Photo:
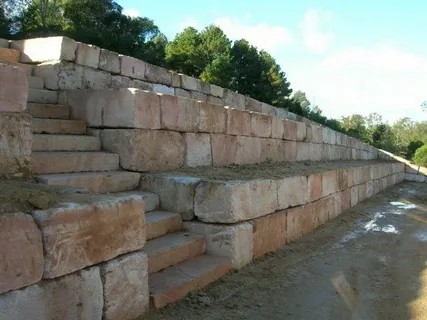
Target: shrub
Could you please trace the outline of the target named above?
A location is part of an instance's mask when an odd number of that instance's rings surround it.
[[[423,166],[427,166],[427,145],[424,145],[416,150],[413,160],[415,164]]]

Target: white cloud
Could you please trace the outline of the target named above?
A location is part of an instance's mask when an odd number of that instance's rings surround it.
[[[140,16],[140,14],[138,10],[134,8],[125,8],[122,13],[125,15],[127,15],[134,18]]]
[[[325,32],[321,31],[321,26],[329,23],[331,19],[331,14],[328,12],[319,11],[314,9],[309,9],[305,14],[300,26],[302,34],[304,45],[311,51],[318,53],[323,53],[327,49],[334,39],[334,34],[330,32]]]
[[[387,45],[378,45],[372,48],[360,47],[351,47],[327,56],[318,66],[292,66],[289,72],[289,78],[294,88],[307,92],[309,98],[314,99],[327,116],[338,118],[342,116],[357,113],[367,115],[372,112],[377,112],[392,122],[406,116],[416,120],[427,120],[427,114],[421,111],[420,104],[427,99],[427,57],[417,56]]]
[[[292,36],[290,32],[287,28],[280,26],[271,26],[264,24],[252,25],[248,25],[244,23],[239,19],[235,17],[223,17],[215,20],[214,24],[221,28],[227,35],[227,36],[233,40],[238,40],[244,38],[259,49],[263,49],[273,54],[279,48],[292,42]]]

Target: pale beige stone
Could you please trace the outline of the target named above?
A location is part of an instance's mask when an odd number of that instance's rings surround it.
[[[262,103],[252,98],[247,96],[246,99],[245,110],[261,113],[262,111]]]
[[[28,83],[27,78],[24,72],[21,68],[1,63],[0,64],[0,112],[21,112],[25,111],[28,97]]]
[[[179,88],[181,87],[181,78],[180,74],[179,74],[175,72],[171,71],[171,83],[172,87]]]
[[[284,178],[277,181],[277,187],[278,209],[282,210],[287,208],[306,204],[308,201],[309,192],[308,194],[308,184],[307,177],[303,176],[293,176]]]
[[[260,138],[254,138],[261,141],[261,151],[260,162],[282,162],[286,161],[286,141],[278,139]]]
[[[320,144],[312,143],[308,143],[309,147],[309,160],[312,161],[321,161],[322,159],[322,145]]]
[[[323,172],[322,175],[322,196],[325,197],[331,194],[333,194],[339,191],[339,186],[338,182],[337,171],[335,170],[330,170],[332,171]]]
[[[218,86],[211,84],[210,85],[210,93],[211,95],[216,97],[221,98],[223,97],[224,89]]]
[[[215,166],[225,166],[230,165],[236,163],[237,155],[237,136],[218,134],[212,134],[211,137],[212,150],[213,164]]]
[[[276,109],[278,109],[274,107],[265,103],[262,103],[261,107],[262,113],[269,114],[267,115],[273,116],[277,116],[277,112]],[[281,117],[278,119],[282,118],[283,120],[283,117]]]
[[[223,106],[223,102],[221,98],[216,97],[209,95],[207,98],[207,102],[211,104],[222,106]]]
[[[181,85],[182,89],[188,90],[191,91],[197,91],[198,87],[198,80],[192,77],[182,74],[180,74],[181,81]]]
[[[136,59],[132,57],[120,55],[121,67],[121,75],[141,80],[145,80],[145,73],[146,65],[143,61]]]
[[[183,89],[179,88],[175,88],[175,95],[178,96],[186,98],[191,98],[190,92],[187,91]]]
[[[120,74],[120,58],[118,53],[114,52],[104,49],[100,49],[99,59],[99,63],[98,68],[112,74]]]
[[[174,95],[175,93],[175,89],[162,84],[152,84],[152,91],[158,93],[170,95]]]
[[[203,93],[196,91],[191,91],[190,94],[191,99],[197,100],[198,101],[207,102],[207,95]]]
[[[112,77],[110,73],[85,67],[83,71],[82,88],[87,89],[99,90],[100,89],[106,89],[111,88],[112,84]]]
[[[42,63],[36,66],[34,72],[34,76],[40,77],[44,79],[45,88],[52,90],[74,90],[83,88],[83,74],[84,70],[83,66],[68,62],[64,61],[52,61],[48,62]]]
[[[306,124],[301,122],[297,122],[296,135],[296,140],[299,141],[305,141],[307,137],[307,129]]]
[[[310,143],[302,142],[296,142],[296,161],[305,161],[310,160]]]
[[[218,106],[203,102],[199,102],[199,125],[198,130],[199,132],[216,133],[224,133],[226,128],[227,114],[227,109],[223,108],[222,106]]]
[[[251,114],[251,132],[252,136],[259,137],[264,137],[268,138],[271,137],[272,133],[272,117],[269,116],[261,113],[253,112]]]
[[[111,88],[119,89],[122,88],[133,88],[132,81],[130,78],[118,75],[114,75],[113,77],[112,75],[112,83]]]
[[[132,88],[136,88],[147,91],[156,91],[154,92],[160,91],[159,88],[156,88],[157,91],[154,90],[154,85],[151,83],[147,83],[149,82],[133,79],[135,80],[131,80],[131,84],[130,87]]]
[[[281,139],[285,138],[284,137],[284,131],[285,129],[283,119],[278,118],[276,117],[272,117],[272,138]]]
[[[255,137],[237,136],[236,139],[236,156],[235,163],[241,165],[261,163],[261,154],[262,150],[261,139]]]
[[[197,133],[185,133],[184,136],[186,144],[185,166],[189,167],[208,166],[212,166],[211,138],[209,134]]]
[[[147,63],[146,62],[145,74],[145,78],[146,80],[154,83],[163,84],[169,86],[173,85],[172,84],[172,75],[167,69]]]
[[[223,99],[224,103],[225,106],[229,106],[231,108],[241,110],[245,110],[246,101],[246,97],[243,95],[236,92],[234,92],[228,89],[224,89]]]
[[[166,130],[170,130],[184,132],[197,132],[199,125],[199,104],[193,100],[175,96],[165,95],[161,95],[160,98],[161,120],[161,128]]]
[[[251,113],[249,112],[229,108],[227,111],[227,128],[226,133],[229,135],[234,135],[251,136]]]
[[[350,200],[351,207],[356,206],[359,201],[359,190],[358,186],[354,186],[353,188],[352,186],[350,193],[351,191]]]
[[[100,48],[95,46],[82,43],[78,43],[77,45],[76,58],[75,62],[80,65],[81,65],[97,69],[99,64]]]

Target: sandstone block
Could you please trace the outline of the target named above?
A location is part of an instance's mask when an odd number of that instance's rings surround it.
[[[227,111],[227,129],[226,133],[229,135],[234,135],[251,136],[251,113],[235,109],[230,109],[230,107]]]
[[[210,95],[210,84],[206,82],[201,81],[199,80],[200,83],[198,85],[198,89],[200,86],[200,89],[196,90],[206,95]]]
[[[179,74],[175,72],[171,71],[171,83],[172,87],[179,88],[181,87],[181,78],[180,74]]]
[[[290,120],[285,120],[284,123],[284,139],[286,140],[290,140],[295,141],[297,137],[297,122]]]
[[[296,142],[296,161],[306,161],[310,159],[310,143],[302,142]]]
[[[293,208],[287,210],[287,220],[286,225],[287,243],[295,241],[301,236],[309,233],[315,229],[315,218],[312,204],[307,205]]]
[[[160,98],[161,120],[161,128],[166,130],[170,130],[184,132],[197,132],[199,125],[199,104],[193,100],[175,96],[165,95],[161,95]]]
[[[175,88],[175,95],[181,97],[187,98],[191,98],[190,92],[187,91],[180,88]]]
[[[193,99],[197,101],[206,102],[207,102],[208,96],[206,94],[196,91],[191,91],[190,94],[191,99]]]
[[[174,213],[166,211],[155,211],[146,213],[147,233],[147,241],[152,239],[159,238],[166,235],[170,233],[178,232],[182,230],[182,216],[178,213]]]
[[[251,222],[253,226],[253,256],[255,259],[263,256],[267,253],[278,250],[286,244],[287,238],[287,211],[278,211],[278,212],[262,217],[252,220]]]
[[[294,176],[292,177],[288,177],[278,180],[277,183],[278,188],[277,191],[278,205],[278,209],[282,210],[287,208],[305,204],[308,202],[308,182],[307,177],[303,176]]]
[[[105,49],[100,49],[99,59],[99,63],[98,68],[112,74],[120,74],[120,58],[119,54]]]
[[[111,88],[117,89],[124,88],[133,88],[132,81],[130,78],[118,75],[114,75],[113,77],[112,75],[112,83]]]
[[[81,65],[97,69],[99,64],[100,50],[100,48],[95,46],[82,43],[78,43],[77,45],[76,58],[75,62],[80,65]]]
[[[145,80],[145,73],[146,65],[143,61],[136,59],[132,57],[120,55],[121,65],[121,75],[141,80]]]
[[[148,269],[147,254],[141,250],[137,252],[125,255],[101,265],[100,268],[102,277],[104,304],[103,319],[108,320],[122,319],[123,320],[131,320],[135,319],[148,311],[149,301],[148,274]]]
[[[182,89],[188,90],[191,91],[197,91],[198,87],[198,79],[182,74],[180,74],[181,81],[181,85]]]
[[[236,156],[235,163],[240,165],[251,164],[255,164],[260,162],[262,149],[261,140],[257,138],[252,137],[240,136],[236,136]]]
[[[21,68],[5,64],[0,63],[0,112],[20,112],[25,111],[28,97],[28,83],[27,78],[24,72]]]
[[[184,136],[186,144],[185,166],[189,167],[208,166],[212,166],[211,138],[209,134],[197,133],[185,133]]]
[[[274,116],[278,116],[277,113],[277,108],[274,107],[265,103],[262,103],[261,107],[262,113],[269,114],[267,115]],[[284,117],[282,116],[278,117],[281,119],[284,119]]]
[[[251,115],[251,132],[252,136],[259,137],[264,137],[268,138],[271,137],[272,133],[272,117],[269,116],[261,113],[252,112],[250,115]]]
[[[216,182],[202,181],[196,188],[196,194],[194,200],[194,211],[199,220],[206,222],[219,223],[234,223],[244,221],[263,216],[276,211],[278,207],[277,200],[277,183],[273,180],[254,180],[250,181]]]
[[[84,68],[83,72],[82,87],[82,88],[87,89],[99,90],[100,89],[107,89],[111,88],[112,84],[112,77],[110,73],[98,70],[96,70],[89,68]]]
[[[285,160],[289,162],[295,162],[297,157],[297,143],[294,141],[285,141]]]
[[[333,194],[339,191],[339,187],[338,182],[337,173],[336,169],[331,171],[323,172],[322,175],[322,197],[325,197],[331,194]]]
[[[352,189],[348,188],[341,192],[341,198],[342,210],[343,212],[347,210],[352,206],[351,201],[351,190]]]
[[[237,155],[237,137],[235,136],[219,134],[212,134],[211,137],[212,150],[213,166],[225,166],[230,165],[236,163]]]
[[[312,137],[313,143],[323,143],[323,128],[320,126],[312,125]]]
[[[319,173],[317,174],[313,174],[309,176],[308,177],[308,202],[313,202],[323,197],[322,186],[322,175],[323,174]]]
[[[284,133],[285,129],[284,122],[282,119],[276,117],[272,117],[272,138],[281,139],[285,138],[284,137]]]
[[[210,93],[211,95],[216,97],[221,98],[223,97],[224,89],[218,86],[211,84],[210,85]]]
[[[146,62],[145,73],[145,79],[150,82],[163,84],[169,86],[173,85],[172,84],[172,75],[167,69],[147,63]]]
[[[121,254],[140,249],[144,246],[146,238],[144,208],[144,202],[140,197],[132,196],[115,197],[111,196],[101,196],[89,204],[67,203],[61,204],[56,208],[34,211],[33,216],[35,221],[42,232],[45,261],[44,278],[55,278],[115,257]]]
[[[357,201],[361,202],[365,200],[366,200],[366,185],[365,183],[358,185],[358,192],[359,200]]]
[[[341,191],[342,191],[348,187],[348,170],[346,169],[338,169],[337,171],[336,169],[337,175],[337,180],[338,190]]]
[[[284,162],[286,159],[286,141],[278,139],[272,139],[264,138],[266,139],[254,138],[261,142],[261,153],[260,162],[264,162],[268,161],[275,162]]]
[[[322,159],[322,151],[323,149],[321,144],[312,143],[308,143],[309,147],[309,160],[312,161],[321,161]]]
[[[296,140],[299,141],[305,141],[307,137],[307,127],[305,123],[301,122],[297,122],[296,125],[297,125],[296,132]]]
[[[246,101],[246,97],[243,95],[236,92],[234,92],[228,89],[224,89],[223,99],[224,103],[225,106],[229,106],[231,108],[239,110],[245,110]]]
[[[192,220],[194,217],[194,199],[197,185],[199,184],[200,180],[199,178],[186,177],[180,176],[174,176],[163,174],[143,174],[141,177],[140,186],[140,190],[152,192],[158,195],[160,199],[160,208],[167,211],[180,213],[184,220]]]
[[[261,113],[262,111],[262,103],[254,99],[247,96],[246,99],[245,110],[251,111],[254,112]]]
[[[366,197],[367,199],[372,197],[374,194],[374,182],[372,181],[370,181],[366,183]]]
[[[337,217],[343,212],[343,208],[341,192],[338,192],[328,197],[329,200],[332,204],[332,209],[329,214],[329,219],[333,219]]]
[[[131,81],[131,88],[136,88],[141,89],[147,91],[155,91],[153,90],[156,89],[155,94],[156,93],[161,93],[159,87],[155,88],[153,87],[155,86],[151,83],[135,79]],[[170,89],[166,87],[166,90]],[[165,91],[165,88],[164,89],[163,87],[163,91]],[[160,86],[162,86],[161,84]]]
[[[83,74],[84,70],[83,66],[77,65],[76,64],[64,61],[50,61],[52,62],[47,62],[37,65],[34,70],[34,76],[44,78],[45,88],[53,90],[74,90],[83,88]]]
[[[221,106],[221,107],[223,106],[223,102],[221,98],[216,97],[209,95],[207,97],[207,102],[211,104]]]
[[[198,130],[199,132],[216,133],[223,133],[225,132],[227,117],[227,110],[221,106],[212,105],[208,103],[199,102],[199,125]]]
[[[45,280],[20,290],[13,291],[0,296],[0,319],[14,320],[15,319],[30,319],[35,320],[58,319],[79,319],[83,320],[102,319],[103,303],[103,292],[101,279],[98,266],[88,269],[79,271],[75,273],[53,280]]]

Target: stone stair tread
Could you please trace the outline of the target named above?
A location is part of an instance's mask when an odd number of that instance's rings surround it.
[[[20,59],[21,52],[19,50],[7,48],[0,48],[0,63],[19,63]]]
[[[95,172],[106,171],[114,171],[119,169],[119,158],[118,154],[97,151],[77,152],[58,152],[55,151],[51,152],[32,152],[32,164],[34,173],[41,174],[60,173],[83,172],[87,172],[91,171]]]
[[[206,252],[206,240],[204,235],[194,234],[187,232],[175,232],[155,239],[149,240],[144,248],[148,256],[148,272],[151,273],[167,268],[173,265]]]
[[[40,89],[36,89],[30,88],[28,92],[28,97],[27,102],[39,103],[52,104],[57,104],[58,100],[58,92],[54,91]]]
[[[66,105],[55,104],[35,103],[27,103],[27,113],[28,113],[35,118],[56,119],[68,120],[70,115],[70,107]]]
[[[165,211],[154,211],[146,213],[147,235],[147,240],[156,238],[161,237],[169,233],[177,232],[182,229],[182,216],[178,213],[169,212]]]
[[[28,87],[32,89],[43,89],[44,87],[44,79],[40,77],[30,76],[28,76]]]
[[[129,191],[125,192],[121,192],[116,194],[118,196],[124,196],[131,195],[140,196],[144,200],[145,206],[144,210],[146,214],[147,213],[153,211],[158,208],[159,204],[159,196],[153,193],[140,191]]]
[[[190,259],[168,268],[164,270],[150,275],[149,278],[150,300],[150,307],[153,309],[159,309],[164,307],[168,304],[175,302],[185,297],[188,293],[202,289],[211,283],[219,279],[228,273],[230,269],[230,261],[226,258],[209,255],[201,255]]]
[[[41,133],[64,134],[72,134],[76,135],[81,134],[86,134],[86,124],[84,121],[74,120],[50,119],[44,119],[34,118],[32,122],[32,129],[33,133]]]
[[[107,172],[94,172],[72,173],[37,175],[40,181],[49,185],[60,185],[86,189],[92,193],[114,193],[132,190],[138,186],[140,177],[139,173],[124,171],[111,171]]]
[[[50,134],[33,134],[33,143],[32,148],[33,152],[40,151],[99,151],[101,148],[101,142],[99,137],[80,135],[72,135]]]

